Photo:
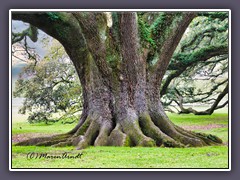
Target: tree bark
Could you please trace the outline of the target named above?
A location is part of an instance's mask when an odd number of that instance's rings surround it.
[[[79,122],[74,129],[65,134],[48,137],[31,139],[19,143],[16,145],[47,145],[60,146],[73,145],[81,149],[92,145],[97,146],[154,146],[177,147],[213,145],[217,145],[222,143],[221,139],[215,136],[191,132],[183,129],[173,124],[168,118],[163,109],[160,99],[159,85],[169,62],[170,58],[188,25],[194,17],[194,14],[186,13],[177,28],[173,29],[161,50],[162,55],[155,68],[152,71],[146,68],[146,60],[141,56],[138,33],[137,18],[136,13],[130,12],[126,13],[118,13],[119,46],[120,50],[116,68],[111,68],[106,60],[106,53],[107,49],[106,42],[101,39],[100,32],[93,28],[98,28],[98,22],[103,16],[98,17],[93,14],[82,14],[78,13],[70,14],[62,14],[49,18],[41,14],[41,18],[35,15],[24,15],[20,14],[13,16],[16,19],[20,19],[32,23],[37,27],[43,29],[61,42],[70,58],[73,62],[76,68],[82,86],[84,103],[83,108],[83,112]],[[53,23],[52,26],[58,26],[62,23],[68,25],[64,36],[54,28],[48,29],[46,23]],[[76,32],[78,37],[74,38],[69,36]],[[45,17],[45,22],[38,20]],[[71,21],[63,21],[70,17]],[[83,21],[83,18],[88,18],[88,21]],[[32,16],[36,17],[34,22],[32,17]]]

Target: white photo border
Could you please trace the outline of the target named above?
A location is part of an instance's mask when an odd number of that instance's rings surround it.
[[[232,135],[231,128],[231,10],[229,9],[10,9],[9,12],[9,171],[231,171],[231,151],[232,153],[231,144],[231,133]],[[12,12],[61,12],[59,11],[69,12],[80,11],[85,12],[89,11],[98,12],[141,12],[158,12],[156,11],[163,12],[167,12],[165,11],[172,12],[186,11],[207,12],[228,12],[229,15],[228,20],[229,26],[228,33],[228,37],[229,60],[228,58],[229,64],[228,70],[229,86],[229,90],[228,97],[229,101],[228,106],[228,138],[229,142],[228,147],[228,168],[188,168],[157,168],[153,169],[143,168],[118,168],[120,169],[112,168],[72,168],[23,168],[19,169],[15,168],[12,168],[12,57],[11,53],[12,47],[11,41],[12,21]]]

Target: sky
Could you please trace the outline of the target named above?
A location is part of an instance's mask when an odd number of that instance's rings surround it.
[[[41,39],[49,37],[50,39],[50,36],[43,32],[44,31],[38,30],[38,39],[40,39],[36,42],[35,43],[30,40],[30,38],[27,38],[27,42],[28,44],[31,48],[35,48],[36,52],[43,58],[46,53],[46,51],[43,47],[43,44],[41,43]],[[21,21],[17,21],[13,20],[12,23],[12,31],[15,32],[21,32],[29,27],[29,24],[28,23],[24,23]]]
[[[40,30],[38,30],[39,34],[38,33],[38,37],[40,41],[35,42],[35,43],[30,40],[30,38],[27,38],[27,42],[29,47],[34,48],[38,55],[42,58],[45,56],[46,52],[46,48],[43,48],[43,43],[42,45],[41,39],[49,37],[51,37],[47,35],[47,34]],[[14,85],[18,77],[18,76],[22,69],[26,64],[26,63],[16,58],[12,57],[12,86],[14,90],[15,85]],[[15,32],[21,32],[29,27],[29,25],[28,23],[24,23],[21,21],[14,21],[16,20],[12,21],[12,31]],[[19,53],[18,55],[19,57],[25,59]]]

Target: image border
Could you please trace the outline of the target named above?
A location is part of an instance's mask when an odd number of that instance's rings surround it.
[[[232,121],[231,114],[231,81],[232,83],[231,76],[231,9],[10,9],[9,12],[9,69],[9,171],[231,171],[231,145],[232,147],[231,140],[231,119]],[[101,11],[105,12],[118,11],[135,11],[133,12],[140,11],[195,11],[204,12],[202,11],[210,12],[208,11],[214,12],[219,11],[217,12],[223,11],[229,13],[228,22],[229,23],[228,38],[229,57],[228,61],[229,65],[228,70],[229,68],[228,76],[229,80],[229,86],[228,101],[229,99],[228,108],[228,143],[229,141],[228,148],[228,168],[12,168],[12,60],[11,49],[12,47],[11,42],[11,38],[12,22],[11,24],[12,18],[12,11],[18,12],[16,11],[29,11],[33,12],[38,11],[45,12],[49,11],[53,12],[60,11]]]

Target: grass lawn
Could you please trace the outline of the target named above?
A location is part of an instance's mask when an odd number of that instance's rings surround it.
[[[148,148],[136,147],[132,148],[128,147],[92,147],[79,151],[72,147],[57,148],[47,147],[37,147],[33,146],[25,147],[13,147],[13,154],[12,167],[15,168],[228,168],[228,151],[226,146],[216,147],[188,148],[183,149],[179,148]],[[27,154],[30,152],[38,153],[39,157],[43,153],[48,153],[48,155],[60,155],[65,152],[71,155],[76,155],[80,152],[82,153],[81,158],[75,159],[48,159],[40,158],[27,159]]]
[[[12,145],[12,168],[228,168],[228,145],[196,148],[167,148],[125,147],[92,147],[82,150],[76,150],[75,147],[65,147],[61,148],[29,146],[25,147],[21,147]],[[188,127],[197,132],[211,133],[220,137],[227,145],[228,139],[228,116],[226,112],[219,112],[221,113],[216,113],[210,116],[196,116],[190,114],[186,115],[168,114],[172,121],[178,125],[188,128]],[[24,121],[13,120],[12,129],[13,137],[18,136],[31,136],[38,133],[43,134],[63,133],[71,129],[75,124],[65,125],[58,123],[52,125],[38,124],[30,124]],[[64,152],[71,156],[75,156],[79,153],[82,153],[81,158],[71,159],[51,159],[50,156],[61,156]],[[26,158],[31,153],[36,153],[32,155],[33,159]],[[38,158],[47,153],[47,158]]]

